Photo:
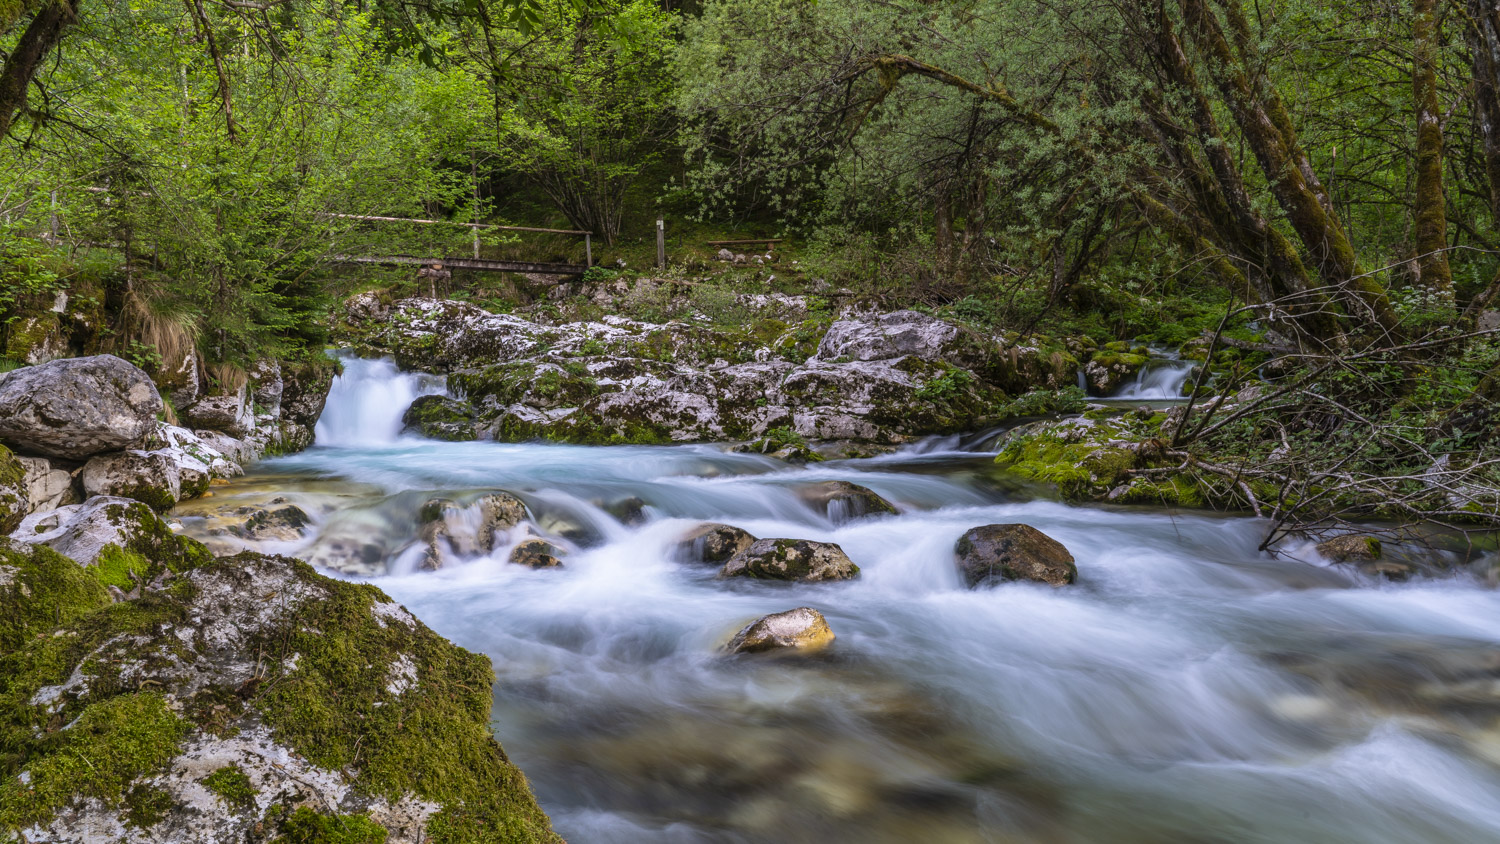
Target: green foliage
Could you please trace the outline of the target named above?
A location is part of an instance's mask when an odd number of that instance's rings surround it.
[[[926,400],[948,401],[958,397],[967,391],[975,380],[972,374],[965,369],[952,368],[929,380],[913,394],[916,398]]]

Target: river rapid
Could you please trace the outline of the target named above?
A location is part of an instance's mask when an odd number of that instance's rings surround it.
[[[494,729],[564,837],[576,844],[610,842],[1500,842],[1500,595],[1467,571],[1396,584],[1317,561],[1307,548],[1276,559],[1255,551],[1265,526],[1253,520],[1192,513],[1068,506],[1027,496],[994,472],[991,454],[964,450],[964,439],[934,440],[889,456],[796,467],[711,446],[607,447],[441,442],[398,436],[401,413],[415,395],[441,390],[440,380],[398,373],[389,362],[348,360],[308,451],[269,461],[176,514],[189,534],[206,535],[216,509],[286,497],[313,515],[315,534],[365,532],[390,549],[372,581],[441,634],[494,660]],[[568,552],[562,569],[534,570],[504,562],[510,546],[430,572],[415,571],[415,509],[435,492],[460,500],[491,489],[513,492]],[[758,536],[836,541],[863,570],[854,582],[801,585],[716,580],[716,568],[673,560],[677,537],[702,520],[734,524]],[[971,526],[1027,522],[1063,543],[1077,559],[1078,584],[1065,588],[1018,584],[965,590],[953,562],[954,541]],[[724,657],[718,649],[755,616],[805,606],[823,611],[838,640],[815,658]],[[832,478],[864,484],[899,506],[900,516],[838,522],[801,504],[796,486]],[[639,498],[645,521],[629,526],[608,512]],[[265,550],[302,552],[311,539]]]

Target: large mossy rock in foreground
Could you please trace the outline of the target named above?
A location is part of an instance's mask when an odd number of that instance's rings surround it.
[[[0,380],[0,441],[18,451],[81,461],[101,452],[137,447],[156,429],[157,415],[165,407],[155,385],[143,370],[110,354],[90,357],[59,360],[13,371]]]
[[[974,587],[997,581],[1029,580],[1059,586],[1075,583],[1077,574],[1074,558],[1065,546],[1033,527],[1023,524],[997,524],[973,528],[966,532],[958,541],[955,548],[960,572],[968,586]]]
[[[189,555],[167,565],[145,560],[137,597],[112,603],[96,566],[86,568],[46,547],[22,547],[0,541],[0,839],[59,842],[158,841],[558,842],[521,773],[508,760],[488,729],[492,675],[488,660],[445,641],[373,587],[330,580],[297,561],[248,553],[214,560]]]

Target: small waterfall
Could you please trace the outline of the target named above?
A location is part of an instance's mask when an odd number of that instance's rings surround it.
[[[403,428],[402,417],[412,402],[420,396],[444,392],[444,378],[427,374],[401,372],[390,358],[372,360],[340,355],[345,371],[334,380],[324,410],[315,427],[316,445],[340,447],[379,445],[394,442]]]
[[[1112,398],[1120,399],[1173,400],[1183,398],[1185,385],[1194,375],[1200,363],[1190,360],[1183,360],[1175,353],[1152,349],[1153,356],[1140,368],[1134,381],[1122,387]]]

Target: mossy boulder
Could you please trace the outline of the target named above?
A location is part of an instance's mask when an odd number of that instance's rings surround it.
[[[720,578],[743,577],[758,579],[806,582],[819,582],[847,580],[857,577],[860,570],[837,544],[795,539],[763,539],[757,541],[730,559],[720,571]]]
[[[955,553],[962,579],[971,588],[996,582],[1026,580],[1060,586],[1075,583],[1077,574],[1074,558],[1063,545],[1035,528],[1024,524],[993,524],[974,528],[965,532],[955,544]]]
[[[1003,440],[995,462],[1024,479],[1053,487],[1067,500],[1103,500],[1124,481],[1128,472],[1140,464],[1135,444],[1146,438],[1147,434],[1129,429],[1124,418],[1096,419],[1078,417],[1070,419],[1027,424],[1009,432]]]
[[[140,501],[160,512],[170,510],[183,496],[181,470],[168,454],[159,451],[151,452],[133,450],[97,455],[84,466],[81,479],[86,496],[120,496]],[[195,481],[199,481],[199,494],[207,488],[209,477],[205,467],[205,471],[195,474]]]
[[[374,587],[326,579],[298,561],[246,553],[174,571],[165,566],[133,599],[111,603],[95,572],[44,548],[0,549],[0,566],[8,575],[0,600],[25,586],[34,607],[0,642],[0,836],[27,829],[28,839],[80,843],[144,835],[154,840],[217,842],[256,840],[311,841],[558,842],[521,773],[507,759],[488,729],[493,673],[487,660],[444,641]]]
[[[119,549],[149,563],[153,575],[161,566],[176,571],[186,570],[208,559],[210,555],[199,543],[175,534],[153,510],[140,502],[120,497],[99,496],[91,498],[82,503],[28,516],[11,537],[13,541],[24,544],[45,546],[86,566],[96,565],[109,548]]]
[[[403,415],[404,432],[420,434],[431,439],[459,442],[478,439],[474,410],[468,402],[441,395],[430,395],[417,398]]]
[[[1086,380],[1095,395],[1108,396],[1116,392],[1122,384],[1135,378],[1141,369],[1148,361],[1148,356],[1127,351],[1118,351],[1107,347],[1094,353],[1084,370]]]

